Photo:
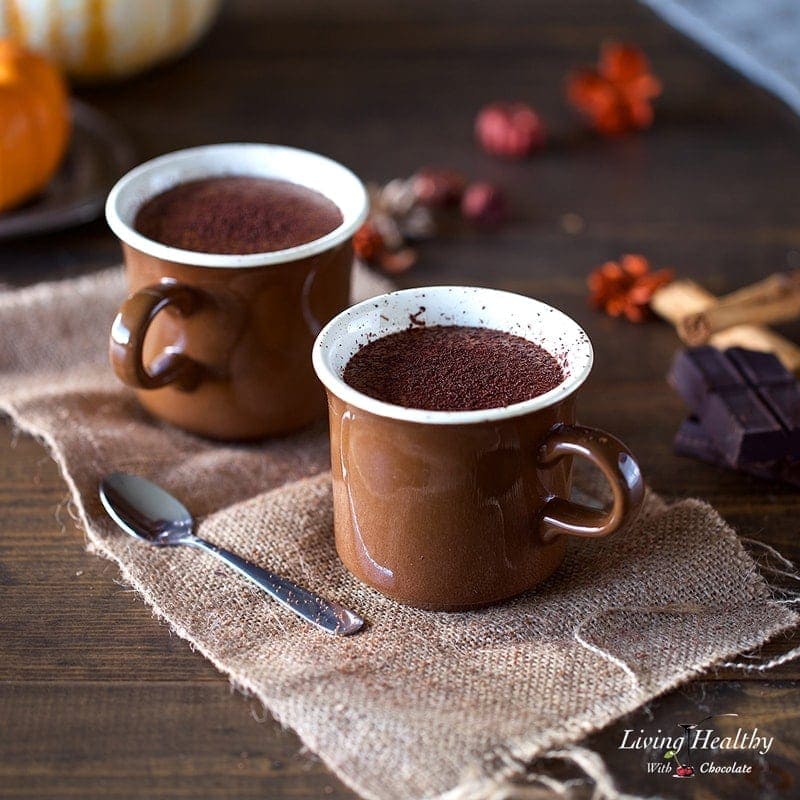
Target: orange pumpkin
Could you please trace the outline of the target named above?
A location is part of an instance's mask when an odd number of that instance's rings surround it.
[[[0,39],[0,212],[16,205],[31,197],[48,183],[59,166],[69,140],[70,122],[67,89],[59,71],[46,59],[22,48],[12,41]]]

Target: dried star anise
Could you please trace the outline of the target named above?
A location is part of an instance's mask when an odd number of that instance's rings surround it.
[[[430,238],[436,233],[436,227],[432,211],[421,203],[416,193],[413,178],[407,179],[395,179],[382,186],[374,185],[368,186],[371,206],[371,215],[376,225],[386,239],[388,248],[394,250],[403,244],[404,240],[422,240]]]
[[[655,291],[671,282],[675,275],[669,268],[651,271],[648,260],[643,255],[623,255],[618,261],[608,261],[593,271],[586,280],[590,291],[590,304],[614,317],[625,316],[629,321],[637,323],[642,322],[651,314],[649,304]]]

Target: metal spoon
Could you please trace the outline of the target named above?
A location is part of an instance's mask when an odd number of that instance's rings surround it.
[[[331,634],[350,635],[361,629],[364,623],[362,618],[337,603],[328,601],[286,579],[259,567],[228,551],[202,539],[194,534],[194,519],[182,503],[159,486],[139,476],[123,473],[113,473],[102,480],[99,487],[100,498],[107,512],[122,529],[131,535],[157,546],[189,545],[211,553],[265,591],[282,605],[315,626]]]

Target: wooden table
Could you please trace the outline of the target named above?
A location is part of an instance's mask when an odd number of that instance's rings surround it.
[[[496,286],[537,296],[567,311],[589,331],[598,359],[580,411],[583,421],[617,432],[637,452],[650,485],[669,497],[705,497],[744,535],[769,543],[797,562],[798,492],[672,456],[670,443],[684,410],[663,379],[677,340],[664,323],[636,326],[598,316],[586,306],[585,276],[592,267],[623,252],[640,252],[719,293],[800,261],[800,126],[787,110],[633,3],[619,0],[496,0],[491,3],[341,1],[337,3],[230,1],[212,34],[187,58],[126,83],[76,93],[112,115],[131,132],[143,158],[183,147],[226,140],[280,141],[328,153],[374,181],[409,174],[422,164],[451,165],[504,186],[514,201],[514,220],[496,234],[452,234],[423,246],[421,264],[402,279],[405,285],[449,282]],[[89,555],[68,511],[65,484],[40,444],[5,427],[0,436],[0,797],[93,798],[344,798],[354,796],[253,702],[233,693],[224,678],[153,617],[109,563]],[[679,797],[788,797],[800,793],[799,667],[786,665],[761,676],[722,671],[696,681],[587,740],[606,758],[622,789]],[[605,37],[630,39],[644,46],[666,86],[651,133],[606,143],[581,134],[562,97],[562,77],[575,64],[590,62]],[[670,729],[678,721],[737,711],[745,728],[755,725],[776,737],[773,749],[749,778],[734,776],[677,781],[645,775],[642,757],[617,750],[625,728]],[[73,231],[1,246],[2,280],[24,283],[113,264],[119,248],[102,221]],[[474,113],[487,100],[520,97],[533,102],[551,123],[551,145],[542,156],[520,164],[494,161],[477,151],[470,134]],[[565,231],[564,214],[578,214],[586,225],[578,234]],[[776,654],[793,643],[786,638],[767,650]]]

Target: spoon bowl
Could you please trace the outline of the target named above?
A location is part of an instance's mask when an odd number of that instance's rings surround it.
[[[115,472],[101,480],[99,492],[101,501],[109,515],[128,534],[160,546],[184,544],[187,536],[192,536],[194,531],[194,519],[186,507],[176,498],[157,485],[137,475]]]

